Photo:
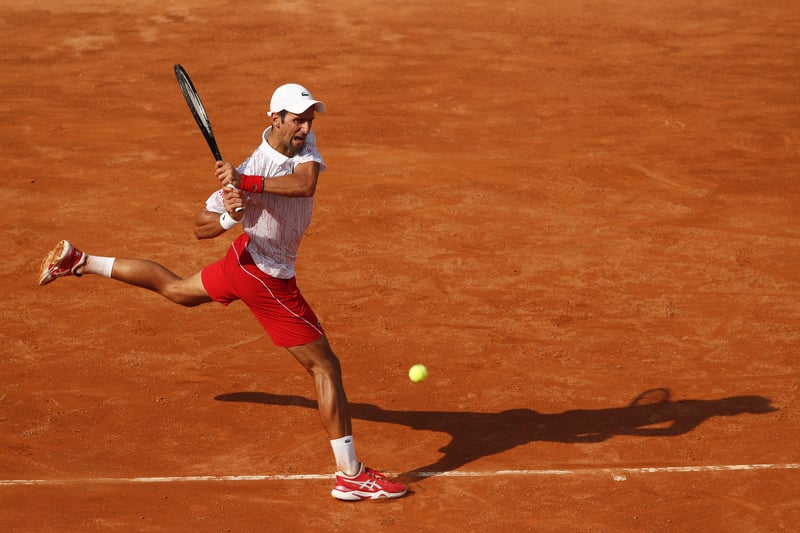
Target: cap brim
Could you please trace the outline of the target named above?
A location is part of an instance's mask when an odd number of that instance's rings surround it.
[[[284,109],[294,114],[301,114],[313,106],[315,111],[320,113],[324,113],[326,109],[324,102],[313,100],[304,100],[288,106]],[[281,111],[270,110],[270,114],[278,113]]]

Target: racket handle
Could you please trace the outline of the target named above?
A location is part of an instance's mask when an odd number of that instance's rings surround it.
[[[226,185],[226,187],[232,190],[236,190],[236,187],[232,184],[230,183]],[[244,209],[244,207],[237,207],[239,208],[235,208],[235,212],[238,213],[243,211]]]

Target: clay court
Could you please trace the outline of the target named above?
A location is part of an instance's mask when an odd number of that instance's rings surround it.
[[[797,359],[800,351],[800,8],[796,1],[645,1],[621,0],[314,2],[46,0],[5,0],[0,8],[0,126],[7,169],[3,186],[2,343],[0,402],[0,532],[131,531],[317,531],[770,532],[795,530],[800,519],[800,396]],[[288,81],[305,84],[329,109],[313,124],[328,170],[320,176],[313,222],[301,246],[297,282],[317,312],[343,365],[360,459],[409,483],[409,495],[399,500],[350,504],[331,499],[333,455],[318,418],[311,379],[285,351],[275,347],[243,304],[181,308],[151,293],[92,275],[37,287],[38,263],[57,240],[68,239],[91,254],[154,259],[187,276],[222,256],[239,229],[210,242],[192,236],[193,218],[215,186],[213,159],[179,92],[172,65],[186,66],[206,105],[224,158],[238,165],[258,144],[271,91]],[[430,379],[414,385],[405,374],[414,362],[428,365]]]

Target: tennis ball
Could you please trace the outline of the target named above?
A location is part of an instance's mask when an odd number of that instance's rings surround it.
[[[428,376],[428,370],[424,365],[420,364],[415,364],[410,368],[409,373],[409,377],[411,381],[416,383],[424,381]]]

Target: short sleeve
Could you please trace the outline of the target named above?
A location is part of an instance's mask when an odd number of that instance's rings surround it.
[[[226,212],[223,200],[224,196],[223,193],[223,189],[219,189],[212,194],[206,201],[206,209],[213,213],[217,213],[221,214]]]

